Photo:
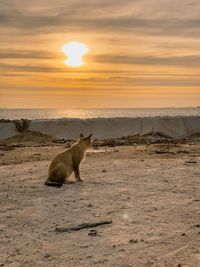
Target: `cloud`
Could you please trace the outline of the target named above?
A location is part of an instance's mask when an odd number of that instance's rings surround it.
[[[39,64],[37,65],[32,65],[28,64],[26,65],[22,65],[2,63],[0,66],[0,71],[15,72],[23,72],[27,73],[31,72],[38,73],[40,72],[49,73],[64,72],[64,70],[60,68],[52,67],[44,65]]]
[[[93,57],[93,61],[97,63],[102,63],[104,67],[108,64],[112,64],[113,66],[117,64],[122,65],[129,65],[136,66],[134,65],[161,66],[172,66],[192,68],[200,68],[200,55],[182,56],[152,56],[122,55],[117,55],[104,54]],[[80,70],[73,70],[63,66],[59,68],[50,66],[43,63],[34,64],[28,63],[26,65],[24,61],[23,64],[15,64],[1,63],[0,70],[6,72],[17,72],[54,73],[52,72],[59,73],[86,73],[90,74],[95,73],[125,73],[127,74],[135,71],[128,71],[118,70],[118,67],[111,70],[94,70],[90,71]],[[0,51],[0,59],[29,59],[27,60],[36,59],[41,59],[41,60],[57,58],[58,55],[56,54],[40,51],[42,52],[34,51],[26,51],[22,52],[18,51],[12,52],[4,52]],[[145,75],[144,70],[141,74]]]
[[[59,57],[61,55],[54,53],[42,51],[34,51],[32,50],[28,51],[24,51],[10,50],[12,51],[6,50],[0,50],[0,59],[54,59]]]
[[[77,32],[75,31],[102,33],[119,32],[120,34],[128,32],[132,32],[136,35],[146,35],[173,36],[190,36],[198,38],[200,34],[200,19],[195,12],[200,11],[200,5],[193,1],[192,5],[184,0],[178,6],[180,12],[176,10],[175,5],[170,1],[146,0],[124,1],[120,0],[102,1],[67,1],[53,1],[49,0],[49,2],[45,1],[36,1],[36,3],[28,4],[24,1],[20,1],[20,9],[17,1],[3,1],[0,5],[0,27],[4,29],[8,28],[7,32],[9,33],[9,29],[15,29],[19,31],[19,34],[27,34],[34,35],[47,33],[70,32]],[[36,12],[32,11],[37,7]],[[187,10],[191,12],[186,14]]]
[[[163,57],[159,56],[145,56],[123,55],[112,55],[106,54],[104,55],[100,55],[93,57],[93,61],[99,63],[108,64],[131,65],[141,65],[164,66],[181,66],[189,68],[195,68],[200,67],[200,55],[184,56],[167,56]],[[70,72],[66,67],[58,68],[45,65],[40,62],[39,61],[38,65],[24,64],[26,65],[12,64],[2,63],[0,66],[0,70],[8,71],[25,72]],[[37,59],[41,60],[58,58],[59,54],[53,53],[33,51],[18,52],[0,52],[0,59]],[[94,71],[90,73],[97,73],[100,71]],[[116,73],[116,70],[111,71]],[[85,71],[81,71],[79,72],[84,73]],[[123,73],[123,70],[118,72]]]
[[[83,30],[81,31],[113,32],[131,31],[140,35],[148,34],[149,35],[169,35],[173,36],[178,34],[179,35],[194,36],[199,37],[200,31],[200,19],[147,19],[139,18],[132,16],[127,16],[92,18],[66,18],[59,14],[55,16],[26,16],[22,14],[18,16],[12,16],[12,17],[1,14],[0,17],[0,23],[1,27],[6,27],[15,28],[27,34],[34,34],[43,33],[53,32],[78,31]]]
[[[99,55],[94,58],[95,62],[105,63],[120,64],[141,65],[155,65],[170,66],[168,65],[175,66],[184,66],[191,67],[200,66],[200,55],[182,56],[167,56],[163,57],[159,56],[143,56],[123,55]]]

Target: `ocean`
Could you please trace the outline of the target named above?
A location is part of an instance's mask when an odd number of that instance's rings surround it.
[[[106,118],[123,117],[127,117],[131,118],[140,117],[173,116],[200,116],[200,107],[192,108],[145,108],[117,109],[119,108],[111,109],[0,109],[0,119],[21,119],[21,118],[33,120],[36,119],[50,119],[71,118],[78,118],[82,119],[95,118]]]

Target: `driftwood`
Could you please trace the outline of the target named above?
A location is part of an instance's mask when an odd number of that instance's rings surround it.
[[[85,223],[75,226],[68,227],[64,228],[55,228],[55,231],[58,232],[66,232],[77,231],[82,229],[87,228],[95,227],[107,224],[111,224],[113,222],[111,221],[98,221],[100,222],[92,223]]]

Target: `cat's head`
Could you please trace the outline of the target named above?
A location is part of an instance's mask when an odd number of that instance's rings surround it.
[[[92,133],[89,135],[85,137],[81,132],[80,136],[79,141],[80,142],[84,145],[85,148],[90,148],[92,145],[92,140],[91,136],[92,138]]]

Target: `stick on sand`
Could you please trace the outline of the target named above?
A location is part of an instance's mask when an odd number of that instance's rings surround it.
[[[111,221],[99,221],[101,222],[91,223],[85,223],[75,226],[63,228],[55,228],[55,231],[58,232],[67,232],[76,231],[86,228],[90,228],[99,226],[107,224],[111,224],[113,222]]]

